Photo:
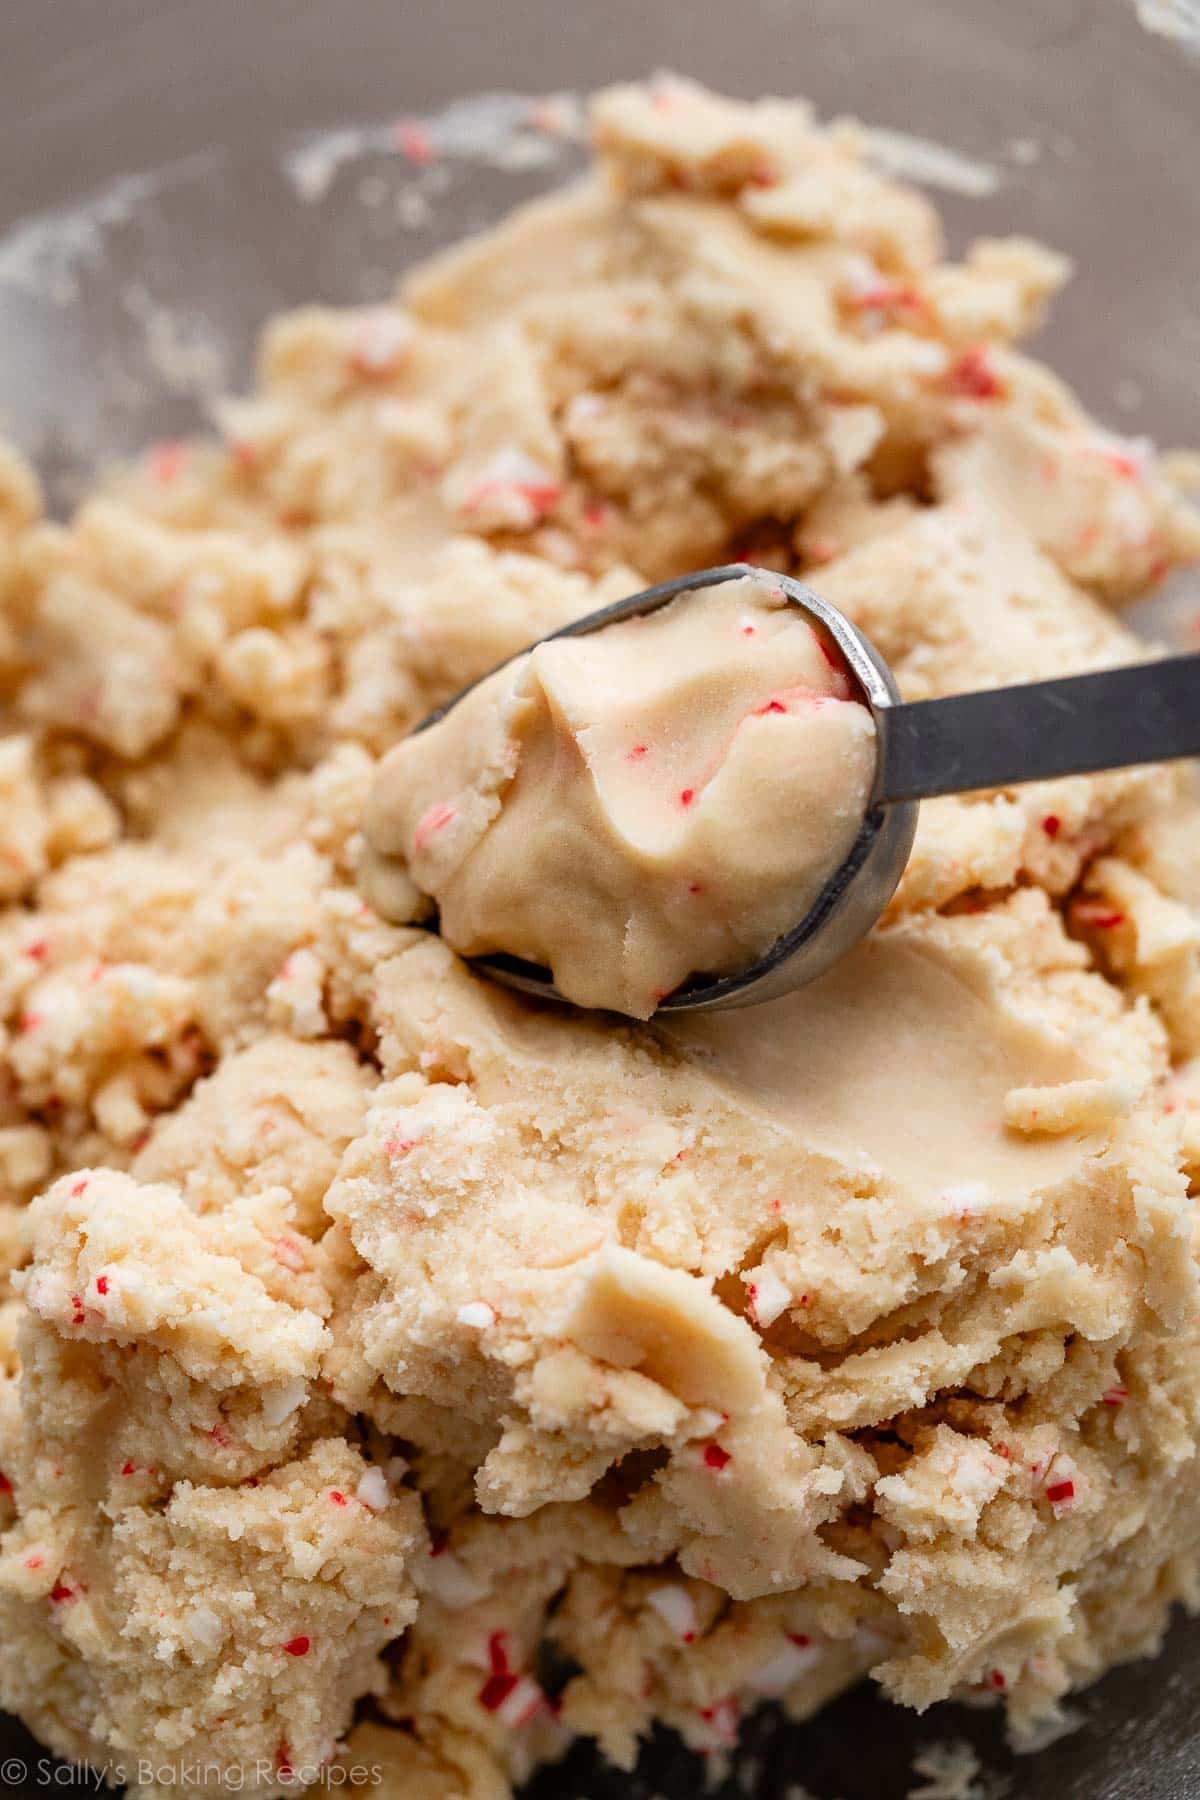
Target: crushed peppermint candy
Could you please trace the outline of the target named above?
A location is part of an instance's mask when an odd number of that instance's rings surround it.
[[[416,331],[408,315],[398,310],[381,307],[367,312],[359,321],[354,330],[349,353],[350,366],[355,373],[369,378],[386,376],[395,372],[411,351]]]
[[[996,400],[1006,393],[1005,383],[995,370],[987,346],[974,346],[962,352],[943,374],[943,383],[948,391],[958,397],[982,400]]]
[[[748,1296],[748,1309],[752,1322],[761,1329],[766,1329],[779,1317],[792,1302],[793,1294],[773,1268],[763,1265],[743,1276]]]
[[[301,1634],[294,1637],[283,1644],[282,1648],[285,1654],[297,1658],[306,1656],[311,1648],[311,1640],[309,1636]]]
[[[392,1496],[390,1487],[383,1470],[378,1467],[371,1467],[365,1471],[356,1488],[356,1498],[371,1511],[383,1511],[391,1504]]]
[[[166,487],[173,485],[182,473],[188,456],[188,445],[181,441],[167,441],[154,446],[146,456],[146,470],[149,477],[157,486]]]
[[[551,471],[515,446],[507,446],[494,453],[476,473],[476,478],[458,503],[457,509],[461,516],[479,529],[529,529],[554,510],[563,492],[563,486]]]
[[[698,1708],[699,1717],[708,1728],[709,1748],[731,1747],[737,1743],[739,1723],[739,1710],[736,1700],[731,1696],[727,1696],[706,1707]]]
[[[420,852],[426,848],[431,838],[450,824],[457,815],[457,808],[452,802],[436,802],[427,809],[415,827],[412,840],[414,852]]]
[[[436,153],[429,132],[419,120],[405,116],[395,123],[392,134],[396,149],[416,166],[426,166],[434,160]]]
[[[495,1714],[502,1724],[513,1730],[531,1722],[548,1704],[542,1689],[528,1675],[503,1672],[490,1676],[479,1691],[479,1700],[485,1710]]]
[[[1104,1391],[1101,1398],[1104,1405],[1114,1408],[1118,1408],[1124,1405],[1130,1396],[1130,1390],[1124,1385],[1115,1385]]]
[[[650,1590],[646,1596],[647,1603],[659,1616],[681,1642],[687,1644],[694,1642],[697,1634],[698,1622],[695,1604],[687,1589],[678,1585],[664,1585]]]
[[[1078,899],[1073,902],[1070,909],[1072,922],[1103,930],[1115,929],[1126,923],[1126,914],[1101,901],[1084,899]]]
[[[722,1472],[732,1460],[731,1453],[726,1450],[719,1444],[714,1441],[705,1445],[703,1450],[702,1459],[705,1466],[716,1473]]]
[[[270,1429],[276,1429],[297,1412],[307,1398],[308,1386],[303,1377],[295,1377],[291,1381],[263,1390],[261,1408],[264,1422]]]
[[[456,1315],[456,1322],[465,1327],[483,1330],[495,1324],[497,1316],[495,1311],[488,1303],[481,1301],[472,1301],[459,1306]]]
[[[491,1590],[489,1582],[469,1569],[463,1560],[446,1546],[446,1540],[435,1538],[432,1543],[430,1561],[421,1573],[418,1584],[433,1595],[438,1601],[452,1611],[461,1610],[487,1597]]]
[[[826,1651],[804,1634],[788,1633],[777,1651],[747,1679],[747,1684],[757,1693],[770,1697],[780,1696],[796,1684],[807,1672],[823,1659]]]
[[[274,1260],[294,1273],[303,1273],[307,1266],[307,1259],[303,1248],[296,1238],[288,1236],[282,1236],[271,1241]]]
[[[1071,1509],[1076,1502],[1077,1494],[1075,1481],[1063,1472],[1055,1475],[1053,1467],[1047,1471],[1044,1491],[1048,1502],[1057,1515]]]

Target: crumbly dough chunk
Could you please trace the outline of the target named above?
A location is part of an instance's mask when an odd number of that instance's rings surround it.
[[[443,938],[465,956],[500,951],[549,968],[561,993],[578,1003],[646,1018],[688,975],[735,973],[801,921],[848,855],[862,827],[875,766],[873,719],[838,651],[766,577],[750,576],[677,598],[658,613],[608,626],[594,635],[545,642],[468,693],[442,721],[396,745],[380,766],[365,813],[365,890],[386,917],[418,919],[435,899]]]
[[[823,130],[796,104],[729,102],[667,78],[599,97],[596,174],[409,276],[395,304],[340,312],[310,307],[268,327],[256,394],[227,404],[219,443],[158,446],[54,525],[18,459],[0,457],[0,1697],[60,1753],[126,1767],[146,1794],[204,1785],[180,1771],[210,1761],[271,1795],[335,1757],[378,1767],[389,1795],[498,1800],[581,1733],[623,1768],[659,1719],[713,1757],[732,1749],[745,1712],[775,1698],[800,1718],[867,1671],[906,1704],[962,1693],[1006,1704],[1014,1730],[1042,1729],[1067,1691],[1158,1642],[1174,1599],[1194,1601],[1200,1558],[1200,1381],[1194,1193],[1200,1174],[1200,809],[1183,773],[1141,769],[930,803],[893,907],[867,944],[810,990],[767,1008],[666,1029],[540,1011],[477,980],[441,941],[384,921],[360,895],[361,823],[380,757],[429,710],[533,640],[654,580],[738,557],[810,580],[880,644],[909,699],[1125,662],[1145,653],[1113,612],[1198,551],[1200,530],[1152,448],[1104,433],[1053,375],[1014,348],[1067,270],[1026,240],[986,241],[949,264],[928,202],[876,174],[852,125]]]

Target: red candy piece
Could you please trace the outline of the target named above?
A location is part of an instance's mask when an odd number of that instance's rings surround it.
[[[479,1692],[479,1703],[488,1711],[496,1711],[508,1697],[516,1686],[521,1677],[512,1673],[500,1673],[489,1677]]]
[[[984,400],[997,399],[1005,393],[1004,383],[993,368],[986,346],[975,346],[962,353],[946,372],[944,379],[946,388],[956,396]]]

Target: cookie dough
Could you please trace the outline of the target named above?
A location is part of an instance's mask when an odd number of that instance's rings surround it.
[[[838,652],[766,576],[755,575],[679,596],[662,610],[588,635],[545,642],[474,689],[438,723],[400,743],[381,763],[365,814],[365,890],[384,914],[401,922],[420,916],[434,897],[444,939],[465,956],[502,951],[549,968],[561,993],[579,1004],[646,1017],[691,974],[727,974],[745,967],[805,916],[848,854],[861,828],[874,775],[874,724]]]
[[[433,708],[549,631],[655,580],[737,558],[811,579],[877,643],[909,699],[1125,662],[1142,653],[1113,610],[1200,550],[1200,531],[1157,454],[1104,433],[1055,377],[1016,348],[1066,267],[1026,240],[987,241],[948,263],[927,201],[874,173],[851,126],[822,129],[794,103],[735,104],[667,78],[595,101],[596,173],[410,276],[394,306],[299,312],[267,328],[258,391],[225,407],[221,442],[158,446],[53,524],[17,458],[0,459],[0,1699],[56,1751],[127,1775],[135,1795],[283,1791],[360,1771],[403,1800],[499,1800],[582,1735],[625,1769],[658,1721],[719,1767],[752,1709],[776,1701],[800,1718],[867,1673],[905,1705],[961,1694],[1003,1705],[1018,1737],[1052,1728],[1066,1694],[1154,1644],[1200,1582],[1200,1355],[1194,1184],[1200,1179],[1200,810],[1184,770],[1142,769],[929,802],[892,908],[857,954],[806,992],[737,1018],[651,1025],[539,1009],[476,978],[443,941],[385,920],[361,895],[362,821],[382,757]]]

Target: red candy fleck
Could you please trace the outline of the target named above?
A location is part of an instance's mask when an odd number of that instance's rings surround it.
[[[150,452],[147,465],[150,477],[157,484],[164,487],[172,485],[182,473],[187,455],[187,445],[178,441],[170,441],[158,445]]]
[[[457,808],[449,802],[440,802],[431,806],[418,822],[413,835],[413,850],[420,851],[425,847],[431,837],[451,822],[456,815]]]
[[[806,1648],[810,1646],[812,1641],[808,1634],[792,1632],[788,1631],[786,1635],[791,1643],[801,1648]]]
[[[308,1654],[311,1647],[311,1639],[306,1635],[298,1635],[281,1646],[286,1654],[293,1657],[302,1657]]]
[[[59,1605],[79,1598],[83,1589],[74,1587],[67,1581],[60,1579],[50,1591],[49,1598],[52,1604]]]
[[[690,895],[700,895],[705,891],[704,884],[697,882],[693,882],[689,884],[688,891]]]
[[[440,1531],[435,1531],[430,1533],[430,1555],[434,1558],[438,1557],[445,1553],[448,1547],[448,1534]]]
[[[1075,1489],[1074,1482],[1068,1479],[1051,1484],[1046,1487],[1046,1496],[1051,1505],[1063,1505],[1073,1500],[1075,1496]]]
[[[280,1264],[295,1273],[302,1273],[306,1266],[306,1260],[301,1246],[294,1238],[282,1237],[273,1241],[272,1247],[274,1259]]]
[[[913,284],[880,280],[848,296],[847,304],[856,309],[866,311],[889,310],[924,310],[925,298]]]
[[[279,1777],[287,1779],[293,1774],[290,1748],[286,1740],[280,1741],[276,1754],[276,1771]]]
[[[398,150],[412,162],[421,167],[434,161],[435,152],[428,133],[423,125],[417,120],[406,118],[398,120],[393,130],[394,141]]]
[[[1102,902],[1083,900],[1076,902],[1072,908],[1072,916],[1076,922],[1102,929],[1114,929],[1125,923],[1125,915],[1122,911],[1110,908]]]
[[[1137,479],[1141,473],[1141,466],[1137,457],[1127,452],[1118,449],[1105,447],[1100,453],[1104,459],[1119,477],[1129,480]]]
[[[109,1285],[108,1276],[101,1275],[96,1278],[95,1285],[97,1294],[101,1296],[107,1296],[109,1289]]]
[[[1103,1404],[1113,1408],[1118,1408],[1124,1405],[1129,1397],[1129,1389],[1122,1385],[1116,1385],[1105,1391],[1101,1397]]]
[[[11,1496],[13,1492],[13,1488],[10,1480],[4,1472],[0,1469],[0,1496]]]
[[[421,1140],[404,1136],[397,1133],[392,1133],[384,1140],[384,1150],[389,1156],[396,1157],[404,1156],[410,1153]]]
[[[983,400],[997,399],[1005,393],[1005,385],[993,368],[986,346],[975,346],[963,352],[945,373],[944,382],[948,391],[958,396]]]
[[[695,790],[689,787],[682,790],[678,796],[680,805],[685,808],[691,806],[695,798]]]
[[[490,1634],[488,1641],[488,1653],[490,1670],[493,1675],[508,1674],[511,1669],[509,1654],[509,1638],[506,1632],[499,1630]]]
[[[347,1497],[342,1492],[335,1490],[331,1490],[329,1496],[331,1503],[340,1507],[344,1507],[348,1505]]]
[[[1042,819],[1042,830],[1051,839],[1057,838],[1061,830],[1061,821],[1059,817],[1051,814]]]
[[[648,746],[643,743],[639,743],[632,746],[626,754],[626,761],[637,761],[643,759],[648,753]]]
[[[614,510],[606,501],[594,499],[586,502],[582,510],[583,521],[590,529],[600,529],[607,525],[614,516]]]
[[[516,1686],[520,1678],[517,1674],[505,1672],[491,1675],[479,1691],[479,1702],[488,1712],[494,1712],[502,1705]]]
[[[71,1198],[78,1198],[82,1196],[86,1189],[87,1185],[87,1177],[77,1180],[70,1189],[69,1192]]]
[[[126,1477],[133,1475],[136,1471],[136,1464],[131,1460],[127,1460],[122,1466],[120,1472],[121,1476]]]
[[[784,703],[776,699],[773,699],[755,710],[755,716],[763,716],[771,714],[786,714],[788,709]]]
[[[38,1012],[28,1011],[20,1015],[18,1029],[23,1034],[31,1033],[43,1023],[44,1015]]]
[[[1007,1687],[1006,1678],[1001,1670],[993,1668],[988,1677],[989,1684],[996,1690],[1003,1690]]]
[[[82,1297],[74,1293],[71,1297],[71,1303],[73,1311],[72,1318],[72,1324],[81,1325],[85,1318],[85,1310]]]
[[[556,506],[564,491],[563,484],[550,482],[522,482],[516,484],[516,491],[540,514],[548,513]]]
[[[721,1471],[732,1461],[731,1454],[716,1442],[710,1442],[704,1447],[703,1458],[705,1466],[715,1471]]]
[[[43,961],[48,954],[48,944],[43,938],[25,947],[23,954],[28,958],[35,961]]]

